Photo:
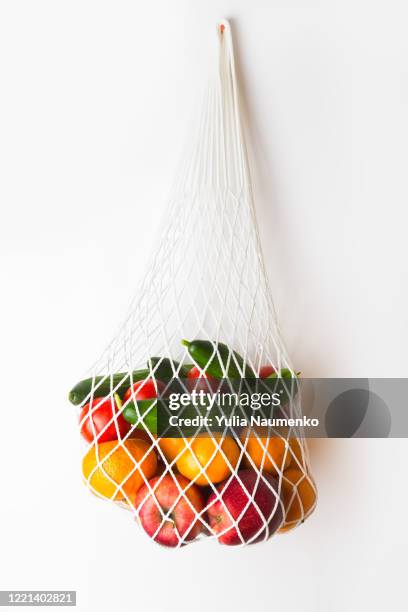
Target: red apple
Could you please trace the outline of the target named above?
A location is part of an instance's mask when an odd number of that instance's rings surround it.
[[[142,527],[150,537],[154,537],[154,541],[165,546],[175,547],[180,543],[192,540],[200,533],[202,526],[201,521],[197,519],[197,515],[203,511],[204,503],[200,489],[186,478],[178,474],[167,474],[163,476],[157,476],[149,481],[150,490],[146,484],[137,492],[135,505]],[[166,513],[172,508],[170,515]]]
[[[238,545],[244,542],[256,542],[263,539],[267,529],[269,537],[279,528],[283,520],[283,508],[277,494],[278,484],[275,478],[268,474],[264,473],[257,483],[258,475],[254,470],[241,470],[232,479],[223,483],[217,487],[220,497],[213,491],[208,500],[207,509],[210,525],[214,534],[218,534],[218,541],[223,544],[230,545]],[[238,521],[235,527],[233,521]]]

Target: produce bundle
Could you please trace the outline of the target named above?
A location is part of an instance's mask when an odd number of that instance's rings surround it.
[[[240,118],[230,25],[224,20],[217,29],[218,60],[192,143],[184,160],[171,197],[161,236],[139,292],[122,327],[88,377],[74,386],[68,397],[79,409],[79,428],[85,444],[82,467],[85,483],[94,494],[129,511],[152,541],[176,548],[203,537],[212,537],[225,545],[244,545],[262,541],[301,524],[315,508],[316,489],[310,473],[307,449],[298,421],[302,415],[297,371],[290,362],[281,338],[269,290],[256,223],[248,164]]]

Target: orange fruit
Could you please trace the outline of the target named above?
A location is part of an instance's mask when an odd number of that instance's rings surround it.
[[[241,434],[241,441],[245,448],[246,453],[243,458],[244,465],[248,468],[253,468],[253,463],[258,468],[275,475],[288,468],[291,462],[292,457],[287,440],[280,437],[259,437],[254,430],[248,434],[248,429]]]
[[[97,495],[117,501],[129,498],[133,502],[137,491],[147,479],[151,478],[155,474],[157,467],[156,455],[147,442],[139,439],[129,439],[121,444],[115,440],[91,446],[84,458],[82,464],[82,471],[88,485]]]
[[[158,438],[158,445],[166,459],[170,464],[181,452],[181,451],[185,446],[185,438]]]
[[[282,532],[287,531],[295,527],[300,522],[304,521],[314,509],[317,497],[315,488],[312,479],[300,469],[296,468],[289,468],[284,474],[282,481],[282,499],[285,510],[285,522],[283,526],[279,531]]]
[[[198,437],[191,440],[191,450],[187,447],[178,459],[176,463],[179,472],[194,483],[205,487],[211,483],[218,483],[226,479],[237,465],[240,453],[238,446],[232,438],[228,437],[223,438],[218,434],[213,434],[213,437]]]
[[[300,438],[293,437],[293,432],[291,432],[289,428],[283,427],[278,429],[279,435],[282,437],[287,439],[290,447],[289,452],[291,456],[291,460],[290,464],[285,467],[298,468],[300,466],[305,466],[305,461],[302,456],[302,447],[306,442]]]
[[[290,451],[293,455],[291,468],[297,469],[299,466],[299,464],[302,466],[304,465],[304,460],[302,454],[302,447],[300,441],[296,438],[290,438],[289,443],[290,447]],[[296,461],[296,460],[300,463],[298,464]]]

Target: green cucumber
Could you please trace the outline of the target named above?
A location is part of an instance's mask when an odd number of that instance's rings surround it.
[[[154,377],[159,380],[165,381],[170,380],[175,376],[178,371],[178,378],[187,378],[189,370],[192,366],[188,366],[182,365],[181,367],[179,362],[172,360],[168,358],[156,357],[151,357],[147,365],[154,373]]]
[[[246,365],[244,370],[244,360],[238,353],[232,350],[226,345],[222,343],[214,343],[210,341],[197,339],[192,341],[182,340],[182,344],[187,347],[190,355],[196,364],[207,374],[216,378],[255,378],[255,375],[250,365]]]
[[[121,373],[115,373],[112,377],[108,375],[92,377],[82,380],[73,387],[69,393],[68,397],[70,402],[75,405],[79,405],[90,395],[93,389],[95,397],[104,397],[110,394],[113,389],[121,397],[131,385],[131,376],[129,372],[123,372]],[[131,373],[133,382],[145,379],[149,376],[149,369],[136,370]]]
[[[166,410],[165,414],[168,415],[172,413],[169,409],[167,400],[158,400],[155,398],[147,400],[138,400],[135,405],[134,401],[128,402],[122,412],[123,419],[134,426],[137,422],[136,429],[146,430],[154,435],[158,435],[158,430],[159,426],[163,427],[168,421],[168,417],[159,417],[157,401],[162,401],[161,409]],[[188,418],[192,419],[198,416],[204,416],[208,415],[208,410],[207,406],[195,406],[191,404],[181,408],[181,414],[183,418]],[[183,435],[188,436],[195,434],[200,427],[194,426],[183,426],[181,429]],[[216,423],[211,426],[210,431],[224,430],[225,426],[218,426]],[[216,414],[220,416],[222,413],[217,406],[213,409],[212,414]],[[169,429],[175,430],[174,426]],[[173,435],[170,437],[179,437]]]

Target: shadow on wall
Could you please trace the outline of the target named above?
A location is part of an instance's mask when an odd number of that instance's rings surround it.
[[[369,389],[370,379],[358,379],[358,386],[354,389],[338,392],[334,391],[333,398],[325,403],[325,408],[323,412],[325,420],[325,430],[328,437],[308,439],[308,445],[313,465],[325,465],[334,460],[332,439],[388,438],[391,432],[392,420],[390,408],[381,396]],[[306,384],[306,392],[303,396],[303,409],[306,415],[311,413],[314,399],[312,386],[308,390]],[[339,390],[341,387],[341,379],[339,379]]]

